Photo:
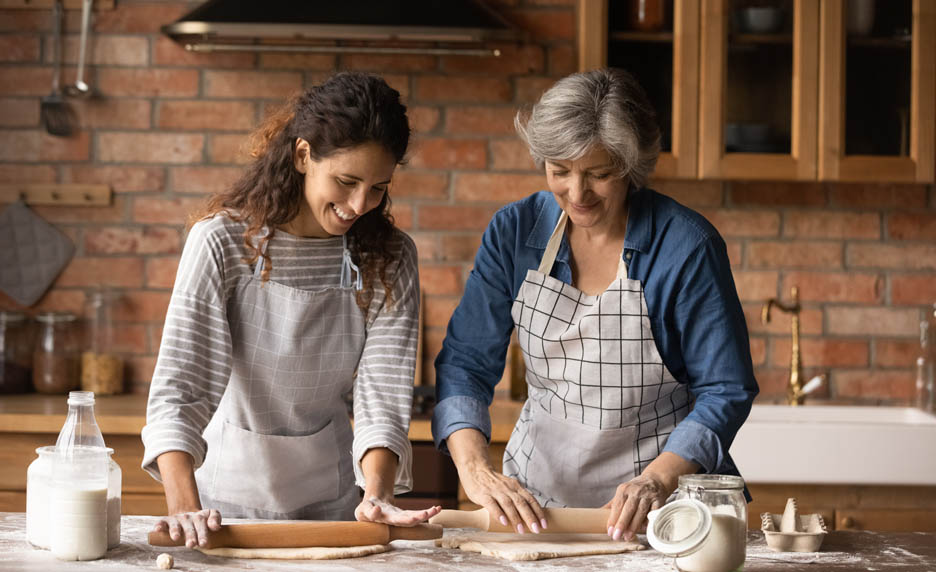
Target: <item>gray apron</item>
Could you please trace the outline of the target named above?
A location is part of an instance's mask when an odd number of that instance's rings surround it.
[[[663,363],[652,334],[641,282],[627,278],[627,267],[622,258],[615,279],[601,295],[590,296],[550,275],[568,219],[563,211],[551,237],[538,270],[529,269],[511,310],[527,370],[528,397],[507,445],[503,465],[504,474],[517,479],[543,506],[600,507],[612,499],[617,486],[635,477],[660,454],[671,431],[688,413],[688,393],[685,385],[678,383]]]
[[[260,256],[253,274],[240,281],[228,302],[227,315],[230,328],[233,359],[230,379],[217,409],[203,434],[208,446],[205,461],[195,474],[202,505],[219,510],[224,517],[283,519],[351,520],[360,495],[354,484],[352,456],[353,431],[343,396],[352,390],[354,376],[365,342],[364,317],[356,303],[350,272],[358,270],[352,263],[346,241],[342,236],[343,256],[340,286],[316,291],[300,290],[270,281],[261,283],[263,260]],[[360,272],[354,287],[360,288]]]

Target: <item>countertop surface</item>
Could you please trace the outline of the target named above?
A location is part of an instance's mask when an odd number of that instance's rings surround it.
[[[174,555],[176,571],[217,572],[251,570],[319,570],[352,571],[385,570],[433,571],[542,570],[629,570],[645,572],[670,572],[675,570],[671,560],[650,549],[626,554],[562,558],[528,562],[511,562],[477,554],[436,547],[433,541],[395,541],[390,552],[359,558],[328,561],[289,561],[232,559],[208,556],[183,548],[149,547],[144,538],[157,518],[149,516],[124,516],[122,522],[122,544],[107,553],[106,558],[88,562],[66,562],[56,560],[49,552],[32,548],[25,540],[25,513],[0,513],[0,569],[8,571],[53,572],[71,570],[154,570],[156,556],[165,551]],[[830,532],[819,553],[776,553],[767,549],[760,531],[749,531],[745,572],[774,571],[800,572],[877,570],[919,572],[936,571],[936,533],[920,533]]]

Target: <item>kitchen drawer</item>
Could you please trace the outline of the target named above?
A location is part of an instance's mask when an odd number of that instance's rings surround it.
[[[908,532],[936,532],[936,513],[932,510],[910,509],[843,509],[835,511],[835,530],[858,530]]]

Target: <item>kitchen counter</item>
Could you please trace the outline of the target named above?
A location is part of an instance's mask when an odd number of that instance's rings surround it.
[[[208,556],[183,548],[150,547],[144,540],[156,517],[147,516],[124,516],[122,522],[122,544],[108,553],[105,559],[87,562],[59,562],[47,551],[33,549],[25,540],[25,513],[0,513],[0,569],[12,571],[56,572],[76,569],[138,571],[155,569],[155,557],[164,551],[173,554],[177,571],[219,572],[249,570],[408,570],[412,572],[445,570],[462,571],[563,569],[568,570],[638,570],[644,572],[672,572],[672,560],[650,549],[634,553],[553,559],[533,562],[511,562],[481,555],[436,547],[432,541],[395,541],[390,552],[361,558],[327,561],[288,561],[231,559]],[[775,571],[794,572],[870,570],[884,568],[889,571],[930,572],[936,568],[936,533],[914,533],[830,532],[819,553],[776,553],[767,549],[760,531],[751,531],[748,537],[748,555],[744,568],[746,572]]]

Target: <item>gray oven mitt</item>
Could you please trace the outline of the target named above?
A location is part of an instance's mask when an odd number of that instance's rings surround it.
[[[37,215],[20,200],[10,205],[0,213],[0,289],[18,303],[29,307],[39,300],[72,257],[75,247],[67,236]]]

